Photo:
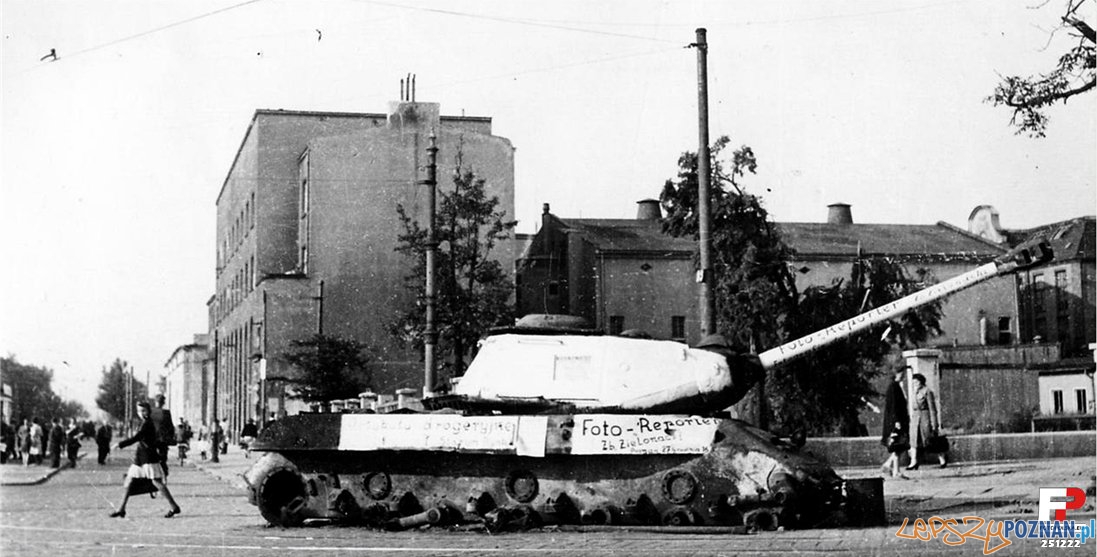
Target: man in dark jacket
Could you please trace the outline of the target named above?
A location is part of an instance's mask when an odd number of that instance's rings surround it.
[[[50,455],[52,468],[59,468],[62,448],[64,444],[65,434],[60,418],[54,418],[48,436],[48,450]]]
[[[101,465],[105,464],[107,456],[110,450],[112,435],[112,431],[109,425],[102,422],[96,431],[95,437],[98,449],[98,463]]]
[[[159,394],[155,396],[156,407],[151,409],[150,419],[155,427],[157,444],[156,449],[160,457],[160,462],[163,468],[165,479],[168,475],[168,455],[169,447],[176,444],[175,429],[174,423],[170,409],[164,408],[165,398],[163,394]]]
[[[76,419],[70,419],[68,427],[66,431],[66,451],[70,467],[76,468],[79,450],[81,446],[80,439],[82,432]]]

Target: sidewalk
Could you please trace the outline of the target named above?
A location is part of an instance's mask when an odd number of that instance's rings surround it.
[[[219,455],[219,463],[214,463],[208,458],[204,461],[196,451],[188,452],[187,466],[192,465],[212,476],[239,489],[246,489],[247,485],[243,478],[243,474],[265,453],[253,452],[249,458],[245,457],[245,452],[237,446],[230,446],[226,454]],[[173,463],[178,465],[178,459]]]
[[[62,458],[62,466],[58,468],[51,468],[48,463],[48,456],[43,464],[25,466],[21,462],[15,462],[11,460],[0,466],[0,486],[22,486],[37,485],[46,481],[63,470],[69,468],[67,458]],[[86,456],[86,452],[80,451],[77,457],[78,464]]]
[[[927,517],[945,514],[955,516],[966,513],[987,516],[987,511],[999,515],[1036,515],[1040,487],[1080,487],[1090,494],[1083,512],[1091,514],[1094,510],[1095,460],[1093,456],[1033,460],[1006,460],[950,463],[947,468],[941,469],[935,464],[922,464],[918,470],[902,472],[908,479],[887,477],[884,481],[885,507],[889,516]],[[878,466],[867,467],[835,468],[838,474],[846,479],[876,477],[883,477]]]

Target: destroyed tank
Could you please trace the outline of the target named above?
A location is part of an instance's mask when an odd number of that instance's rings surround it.
[[[395,529],[424,525],[480,523],[493,530],[555,524],[643,525],[765,529],[883,523],[883,503],[879,482],[843,480],[826,464],[770,433],[726,416],[723,410],[741,398],[767,369],[984,280],[1051,259],[1050,249],[1042,243],[1018,249],[982,267],[758,355],[737,355],[719,346],[688,347],[678,342],[601,335],[598,331],[527,325],[496,331],[483,340],[478,354],[451,394],[424,399],[424,411],[381,414],[358,412],[300,414],[277,420],[261,433],[251,450],[264,454],[245,475],[250,500],[269,523],[291,527],[313,518]]]

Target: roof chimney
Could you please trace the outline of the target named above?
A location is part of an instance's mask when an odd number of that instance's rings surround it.
[[[648,198],[638,201],[637,220],[660,220],[662,217],[660,205],[658,200]]]
[[[836,203],[828,205],[828,214],[827,223],[835,225],[844,225],[853,224],[850,205],[845,203]]]
[[[996,243],[1005,243],[1008,239],[1007,235],[1000,225],[999,220],[999,213],[993,206],[987,205],[980,205],[975,208],[969,216],[968,223],[968,232],[979,236]]]

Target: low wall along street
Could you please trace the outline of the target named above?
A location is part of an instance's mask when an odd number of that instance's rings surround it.
[[[1067,431],[1056,432],[967,435],[949,436],[950,446],[949,457],[952,462],[967,462],[1053,458],[1087,456],[1097,454],[1097,431]],[[813,453],[835,467],[878,466],[886,455],[878,437],[838,437],[834,438],[812,438],[808,440],[803,450]]]

